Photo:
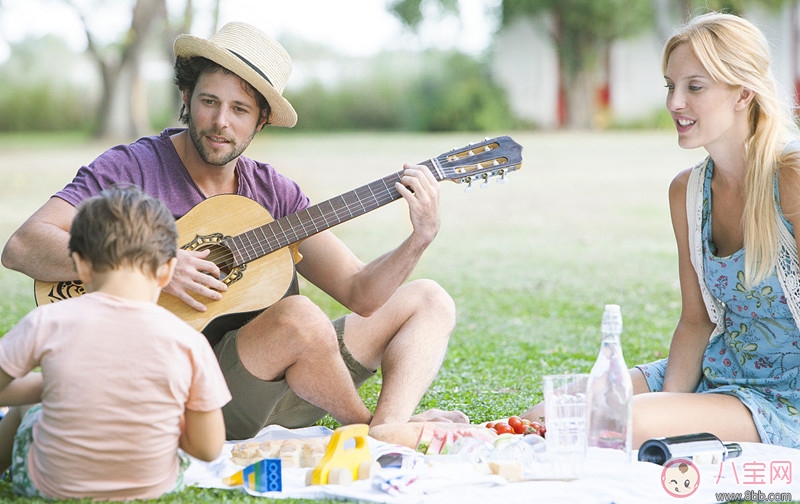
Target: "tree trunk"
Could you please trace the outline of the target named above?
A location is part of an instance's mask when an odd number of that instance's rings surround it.
[[[596,109],[594,97],[595,95],[595,72],[591,69],[581,68],[575,76],[567,75],[564,76],[565,87],[567,102],[567,128],[572,129],[592,129]]]
[[[97,111],[94,136],[101,138],[135,138],[149,130],[149,116],[147,108],[146,83],[139,71],[143,53],[152,28],[156,21],[166,19],[166,7],[165,0],[137,0],[134,6],[129,30],[119,45],[120,49],[112,52],[109,48],[102,49],[97,46],[93,35],[89,30],[89,24],[84,14],[77,5],[70,0],[65,0],[76,12],[82,21],[87,39],[87,52],[97,65],[101,76],[102,85],[101,98]]]

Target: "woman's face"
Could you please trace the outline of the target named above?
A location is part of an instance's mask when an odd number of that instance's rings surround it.
[[[672,117],[678,133],[678,143],[683,148],[689,149],[703,147],[707,149],[715,144],[730,145],[730,142],[743,142],[747,134],[746,103],[740,104],[740,100],[742,88],[729,85],[713,80],[692,51],[688,43],[682,43],[676,47],[669,56],[665,76],[668,91],[666,101],[666,106]]]

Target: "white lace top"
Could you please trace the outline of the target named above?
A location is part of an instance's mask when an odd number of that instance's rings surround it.
[[[686,202],[691,262],[698,277],[700,288],[711,321],[717,326],[710,336],[711,339],[725,330],[725,305],[711,294],[705,282],[703,260],[702,222],[703,204],[702,198],[705,175],[710,158],[707,158],[693,167],[687,186],[687,197]],[[776,268],[779,281],[786,297],[788,306],[798,327],[800,327],[800,263],[795,238],[785,224],[781,216],[780,206],[776,200],[777,209],[776,218],[780,244]]]

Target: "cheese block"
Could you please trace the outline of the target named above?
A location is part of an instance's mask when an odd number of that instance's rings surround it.
[[[330,436],[294,439],[240,442],[235,444],[231,452],[231,461],[241,466],[247,466],[265,458],[281,459],[283,467],[294,468],[312,468],[319,464],[327,448]]]

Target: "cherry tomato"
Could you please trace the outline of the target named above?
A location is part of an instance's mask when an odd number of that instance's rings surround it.
[[[540,423],[534,421],[528,426],[526,426],[525,434],[533,434],[537,435],[541,437],[545,437],[546,427]]]
[[[511,416],[508,420],[508,424],[513,430],[515,434],[524,434],[526,430],[525,426],[523,423],[521,418],[517,416]]]
[[[495,423],[497,422],[487,422],[485,426],[489,429],[494,429]]]
[[[505,422],[496,422],[493,428],[499,434],[506,434],[504,433],[514,434],[515,432],[513,428],[509,424]]]

